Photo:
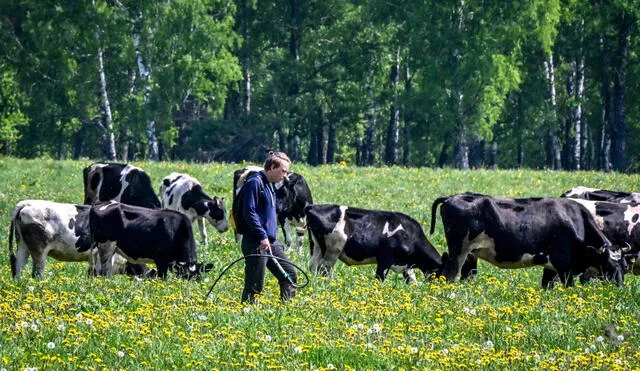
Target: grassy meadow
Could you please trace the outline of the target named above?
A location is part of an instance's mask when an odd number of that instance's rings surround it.
[[[598,281],[567,289],[540,290],[541,268],[502,270],[480,261],[478,277],[463,283],[426,282],[420,274],[417,285],[405,286],[402,276],[392,272],[382,285],[374,279],[374,266],[349,267],[338,261],[333,278],[311,277],[311,283],[286,305],[279,302],[277,281],[268,273],[265,292],[257,305],[244,306],[239,303],[242,286],[243,264],[236,264],[216,287],[208,300],[203,297],[221,270],[242,255],[230,231],[221,235],[208,225],[209,245],[199,248],[199,260],[214,263],[216,267],[199,282],[176,280],[136,280],[121,275],[110,279],[86,277],[86,263],[64,263],[49,259],[44,280],[31,279],[31,260],[18,281],[11,279],[7,249],[10,215],[15,203],[24,199],[41,199],[80,204],[83,199],[82,168],[91,161],[24,160],[0,157],[0,315],[0,369],[102,370],[227,369],[347,370],[474,369],[640,369],[640,277],[626,275],[624,288]],[[640,176],[590,172],[510,171],[386,168],[360,168],[336,165],[316,168],[293,164],[292,170],[306,176],[316,203],[331,203],[404,212],[417,219],[428,233],[432,201],[439,196],[469,191],[508,196],[556,196],[576,185],[637,191]],[[135,163],[149,173],[157,190],[160,180],[172,171],[186,172],[199,179],[210,196],[223,196],[230,207],[233,171],[242,165],[234,164]],[[438,214],[437,231],[428,238],[441,252],[447,250]],[[306,268],[309,252],[288,252],[294,263]]]

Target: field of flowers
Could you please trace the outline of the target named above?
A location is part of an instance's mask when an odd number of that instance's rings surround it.
[[[19,281],[11,279],[7,251],[8,218],[15,203],[23,199],[44,199],[77,204],[83,200],[82,169],[91,161],[20,160],[0,157],[0,255],[0,369],[12,370],[39,369],[107,370],[126,369],[320,369],[432,369],[436,370],[465,369],[640,369],[640,278],[627,275],[623,288],[599,281],[567,289],[540,290],[541,269],[500,270],[481,261],[477,278],[453,285],[437,280],[406,286],[401,276],[392,273],[383,285],[374,280],[374,266],[348,267],[338,262],[333,278],[311,277],[311,284],[286,304],[279,303],[277,281],[267,274],[266,290],[258,305],[245,306],[238,303],[242,287],[242,264],[235,265],[216,287],[209,298],[203,297],[221,270],[241,255],[231,232],[219,234],[209,227],[210,243],[199,250],[199,260],[214,263],[215,269],[198,282],[178,280],[138,280],[120,276],[109,279],[87,277],[85,263],[62,263],[49,259],[44,280],[30,278],[30,261]],[[589,172],[509,171],[384,168],[358,168],[338,165],[314,168],[295,164],[291,169],[306,176],[317,203],[334,203],[404,212],[416,218],[428,231],[432,202],[436,197],[467,191],[509,196],[555,196],[577,184],[624,190],[636,190],[640,176]],[[240,164],[137,163],[150,174],[155,185],[171,171],[187,172],[199,179],[209,194],[223,196],[230,205],[232,173]],[[435,234],[429,237],[441,252],[446,250],[440,219]],[[296,265],[307,267],[308,251],[289,253]]]

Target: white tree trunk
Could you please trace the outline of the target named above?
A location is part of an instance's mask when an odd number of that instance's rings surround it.
[[[98,47],[97,55],[98,59],[98,68],[102,97],[104,120],[104,127],[105,131],[104,140],[105,157],[112,161],[116,159],[115,137],[113,129],[113,122],[108,93],[104,64],[103,51],[99,31],[95,30],[95,37]]]
[[[557,136],[555,132],[556,128],[555,127],[557,123],[557,111],[555,77],[555,72],[553,58],[553,54],[549,54],[547,58],[543,63],[546,77],[549,85],[549,93],[548,102],[551,112],[551,116],[547,126],[548,134],[548,150],[550,158],[548,160],[550,167],[554,169],[560,169],[561,165],[561,154]]]

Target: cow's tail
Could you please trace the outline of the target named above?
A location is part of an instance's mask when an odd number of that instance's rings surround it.
[[[22,206],[15,211],[10,223],[8,244],[10,264],[11,266],[12,277],[15,277],[17,269],[16,264],[16,257],[13,248],[13,243],[15,235],[16,221],[21,211],[24,206]],[[17,237],[16,240],[17,242]]]
[[[443,196],[438,198],[434,201],[432,205],[431,220],[430,234],[433,234],[435,230],[436,216],[436,212],[439,205],[444,202],[451,197],[449,196]]]

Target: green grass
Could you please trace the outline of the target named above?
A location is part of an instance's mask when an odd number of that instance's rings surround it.
[[[418,285],[406,286],[401,276],[392,273],[383,285],[374,280],[374,266],[348,267],[338,262],[333,279],[313,277],[310,285],[288,304],[279,303],[277,282],[270,274],[259,305],[246,307],[239,304],[242,282],[242,264],[235,265],[216,287],[208,300],[203,299],[213,280],[226,265],[241,255],[231,232],[220,234],[209,227],[210,244],[199,250],[199,260],[216,264],[214,270],[201,282],[188,282],[176,279],[139,281],[122,276],[107,279],[86,277],[85,263],[62,263],[49,259],[44,280],[30,279],[30,262],[19,281],[11,279],[7,251],[8,218],[15,203],[23,199],[45,199],[79,204],[83,199],[82,170],[90,161],[23,160],[0,157],[0,251],[0,311],[0,368],[19,371],[32,366],[41,369],[328,369],[516,369],[640,369],[640,280],[628,275],[622,288],[598,281],[568,289],[540,290],[541,269],[501,270],[481,261],[479,277],[464,283],[425,282],[420,276]],[[507,171],[432,169],[325,167],[314,168],[295,164],[291,169],[304,175],[310,184],[316,203],[336,203],[367,208],[402,211],[417,219],[427,231],[431,220],[431,203],[436,197],[468,191],[507,196],[556,196],[578,184],[609,189],[637,190],[638,175],[518,170]],[[155,186],[172,171],[187,172],[200,180],[208,194],[224,197],[230,205],[232,174],[241,164],[136,163],[149,173]],[[438,216],[436,232],[428,238],[442,251],[447,249]],[[307,267],[308,251],[289,254],[298,265]]]

